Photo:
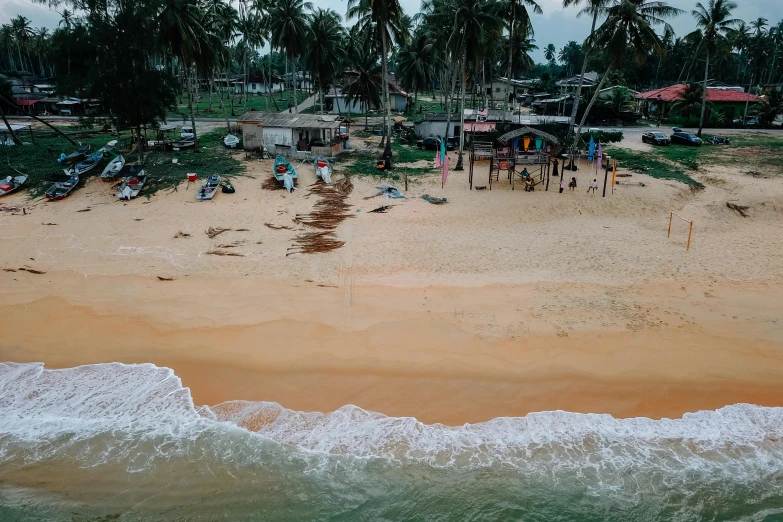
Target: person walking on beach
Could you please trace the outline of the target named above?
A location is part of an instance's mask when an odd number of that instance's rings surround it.
[[[563,193],[565,186],[565,184],[564,177],[561,177],[559,187],[559,192],[562,193]]]
[[[588,192],[589,194],[592,189],[593,193],[594,195],[595,193],[595,192],[598,188],[597,179],[594,179],[591,183],[589,189],[588,187]]]

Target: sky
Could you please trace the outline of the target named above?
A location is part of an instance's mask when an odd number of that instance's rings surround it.
[[[544,62],[543,49],[552,42],[558,50],[571,40],[575,40],[580,43],[587,37],[592,21],[587,17],[576,18],[577,8],[563,9],[561,0],[537,0],[544,11],[544,15],[533,15],[533,22],[536,43],[540,49],[532,54],[535,62]],[[15,16],[22,15],[30,19],[35,27],[45,26],[51,29],[56,27],[60,19],[59,14],[45,5],[36,4],[29,0],[0,0],[0,24],[8,23]],[[783,19],[783,0],[735,0],[739,7],[734,12],[734,17],[749,21],[762,17],[767,18],[772,25]],[[686,13],[670,21],[677,35],[684,36],[693,30],[695,26],[690,12],[696,4],[696,0],[669,0],[670,5],[683,9]],[[316,7],[331,8],[341,14],[345,13],[347,0],[311,0]],[[407,14],[413,14],[420,9],[421,0],[400,0]],[[708,0],[701,0],[705,5]]]

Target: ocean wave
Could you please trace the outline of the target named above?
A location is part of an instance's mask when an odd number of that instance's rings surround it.
[[[783,462],[783,409],[744,404],[686,414],[680,419],[653,420],[646,418],[616,419],[609,415],[551,411],[454,427],[424,424],[414,418],[390,417],[349,405],[330,413],[297,412],[270,402],[231,401],[211,407],[196,407],[189,392],[171,369],[148,364],[99,364],[59,370],[46,370],[42,364],[0,363],[0,460],[23,458],[26,462],[66,454],[87,465],[133,458],[129,468],[142,469],[157,459],[180,455],[199,459],[201,454],[240,466],[237,458],[263,460],[273,446],[315,466],[332,465],[336,462],[402,464],[416,463],[431,467],[472,469],[498,467],[550,475],[565,472],[617,482],[636,470],[689,480],[682,471],[734,480],[754,480],[775,475],[779,484]]]

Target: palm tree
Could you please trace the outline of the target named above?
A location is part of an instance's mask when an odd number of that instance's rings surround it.
[[[606,20],[588,39],[587,46],[593,48],[604,48],[610,64],[596,87],[595,92],[584,113],[574,139],[574,149],[582,129],[592,107],[596,101],[607,78],[616,67],[623,65],[630,51],[638,63],[643,63],[650,51],[660,54],[664,52],[663,42],[652,26],[661,25],[670,30],[669,24],[664,19],[675,16],[683,12],[659,0],[619,0],[616,4],[606,9]]]
[[[514,59],[514,49],[513,44],[515,37],[529,38],[533,36],[534,32],[528,9],[532,10],[534,14],[543,14],[543,11],[538,3],[534,0],[509,0],[508,8],[504,14],[504,18],[507,20],[509,40],[507,72],[507,79],[505,87],[504,120],[506,110],[509,105],[509,98],[510,80],[513,79]]]
[[[589,59],[592,52],[592,48],[588,43],[594,36],[598,19],[599,17],[614,0],[563,0],[563,7],[579,6],[584,5],[583,9],[579,11],[577,16],[581,16],[587,14],[592,16],[592,24],[590,34],[587,41],[583,47],[583,58],[579,84],[574,99],[572,106],[572,113],[569,122],[569,133],[573,133],[576,118],[580,101]],[[574,142],[574,150],[578,139],[575,135]]]
[[[679,100],[674,103],[672,108],[680,112],[680,114],[687,118],[687,124],[690,125],[690,119],[692,115],[701,113],[702,104],[704,103],[703,90],[703,86],[698,83],[689,83],[686,87]]]
[[[369,45],[358,47],[353,66],[355,77],[344,87],[343,91],[348,107],[358,101],[366,116],[365,127],[368,126],[367,112],[371,106],[381,106],[381,101],[382,81],[382,67],[378,63],[377,57]]]
[[[481,60],[486,53],[486,43],[491,39],[500,37],[502,20],[499,15],[502,5],[494,0],[456,0],[453,6],[455,10],[452,34],[449,39],[452,43],[454,48],[453,56],[458,56],[461,67],[460,137],[458,162],[455,169],[461,171],[464,146],[464,112],[466,84],[467,76],[466,71],[469,65],[473,66]],[[513,38],[518,33],[511,33]]]
[[[731,0],[710,0],[706,9],[699,1],[692,13],[697,22],[697,32],[701,33],[707,51],[703,89],[700,121],[697,135],[701,136],[704,124],[706,109],[707,83],[709,76],[710,59],[716,53],[718,46],[726,43],[726,35],[729,29],[738,25],[740,20],[730,18],[732,10],[738,6]]]
[[[568,76],[573,76],[574,68],[585,59],[582,48],[576,41],[571,41],[559,51],[557,57],[560,62],[566,66]]]
[[[341,16],[333,10],[318,8],[309,18],[311,41],[307,49],[306,62],[311,73],[316,78],[320,94],[321,113],[323,114],[323,97],[333,84],[341,62],[343,51],[341,46],[344,40],[344,31],[341,25]]]
[[[288,66],[290,60],[293,64],[294,58],[303,54],[306,43],[309,37],[306,12],[313,9],[312,3],[304,0],[279,0],[269,11],[270,22],[269,26],[272,34],[272,41],[277,48],[285,50],[286,54],[286,74],[288,78]],[[294,110],[298,112],[298,100],[296,96],[296,71],[293,72]]]
[[[242,37],[238,43],[238,47],[242,49],[242,58],[244,74],[243,79],[243,93],[244,103],[247,104],[248,94],[248,56],[251,51],[264,43],[264,28],[261,16],[257,11],[252,11],[247,4],[247,0],[242,0],[240,3],[238,28]]]
[[[546,46],[544,52],[545,58],[549,63],[550,66],[554,66],[556,55],[557,57],[555,45],[551,43]]]
[[[623,112],[632,111],[634,107],[633,99],[634,100],[632,91],[628,88],[623,86],[618,86],[613,88],[609,98],[602,103],[613,112],[618,117]]]
[[[388,82],[389,78],[388,71],[388,54],[390,46],[395,43],[400,44],[404,43],[408,36],[401,26],[403,15],[403,10],[398,0],[348,0],[347,19],[357,19],[357,24],[361,30],[373,35],[373,43],[380,41],[381,60],[383,80],[382,84],[385,107],[385,129],[386,147],[383,155],[390,160],[391,156],[391,145],[390,140],[392,128],[390,96]]]
[[[11,25],[14,35],[20,63],[24,68],[25,64],[22,56],[21,49],[23,43],[27,53],[27,57],[29,65],[29,72],[32,72],[32,66],[29,55],[29,42],[34,33],[34,32],[30,24],[30,20],[23,16],[20,15],[11,20]]]
[[[773,83],[775,78],[775,72],[778,67],[778,55],[781,45],[783,45],[783,19],[778,25],[770,29],[769,33],[774,45],[774,50],[767,83]]]
[[[414,109],[418,102],[418,94],[419,90],[429,84],[433,77],[433,70],[435,59],[434,53],[435,42],[428,32],[424,30],[418,30],[410,43],[402,47],[399,54],[398,69],[402,87],[414,91]]]
[[[765,126],[771,126],[772,124],[778,116],[783,113],[783,92],[773,89],[763,98],[761,103],[756,112],[759,121]]]

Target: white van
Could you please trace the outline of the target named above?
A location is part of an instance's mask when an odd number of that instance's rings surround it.
[[[193,128],[189,126],[181,128],[180,137],[183,140],[193,140],[195,136],[193,130]]]

